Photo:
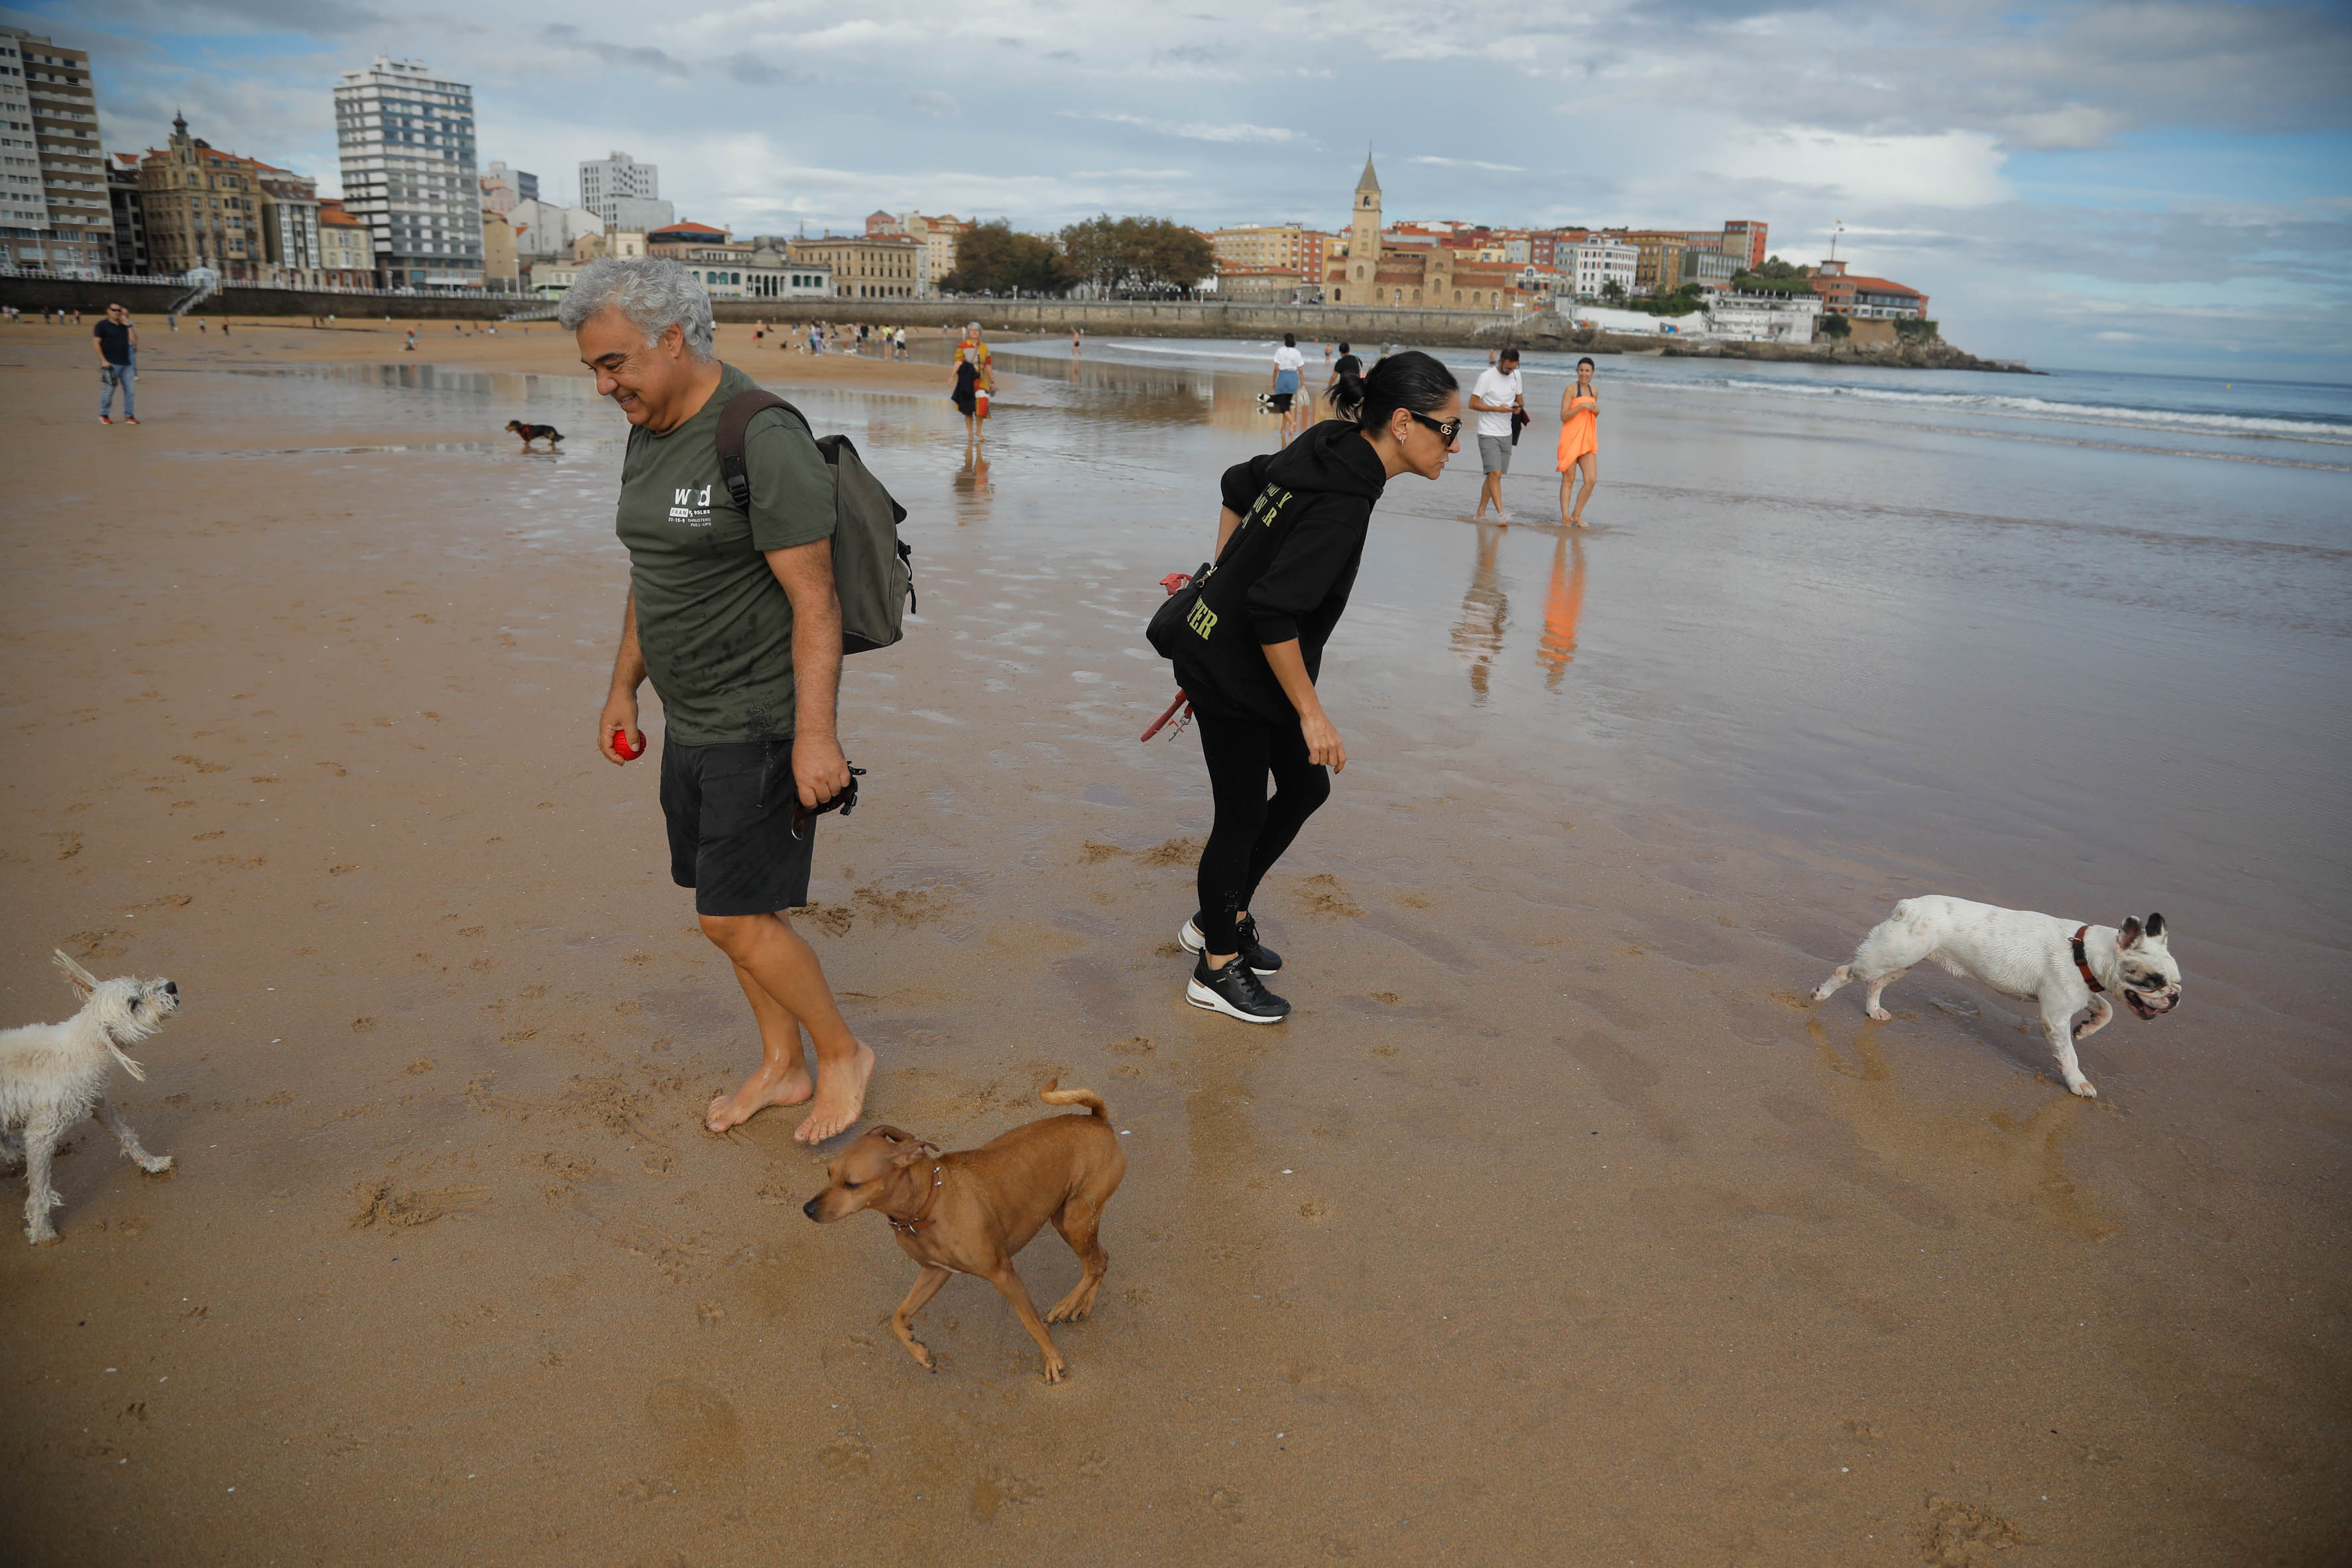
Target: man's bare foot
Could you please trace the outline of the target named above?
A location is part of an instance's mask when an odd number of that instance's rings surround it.
[[[814,1089],[804,1068],[794,1067],[773,1076],[763,1063],[736,1092],[713,1098],[707,1114],[707,1128],[713,1133],[723,1133],[745,1122],[766,1107],[795,1104],[809,1101]]]
[[[848,1065],[842,1070],[821,1069],[814,1101],[810,1113],[794,1132],[795,1139],[814,1145],[847,1130],[862,1114],[863,1100],[876,1061],[873,1051],[861,1042]]]

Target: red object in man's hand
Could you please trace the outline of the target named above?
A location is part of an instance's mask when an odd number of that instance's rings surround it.
[[[643,754],[641,749],[633,747],[628,731],[625,728],[615,728],[613,738],[613,751],[624,760],[632,760]]]

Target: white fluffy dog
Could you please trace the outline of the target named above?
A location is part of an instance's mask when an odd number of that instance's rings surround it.
[[[84,1002],[79,1014],[61,1023],[27,1025],[0,1032],[0,1160],[8,1166],[26,1160],[29,1190],[26,1212],[28,1239],[37,1245],[57,1239],[49,1210],[60,1201],[51,1186],[51,1162],[57,1145],[67,1133],[93,1113],[120,1143],[124,1155],[152,1175],[171,1169],[173,1159],[148,1154],[103,1093],[115,1062],[141,1081],[146,1074],[121,1049],[151,1036],[181,1006],[178,988],[171,979],[122,977],[100,982],[60,950],[54,958]]]
[[[2080,1070],[2074,1043],[2103,1028],[2114,1015],[2105,992],[2116,991],[2143,1020],[2171,1011],[2180,999],[2180,970],[2170,955],[2163,915],[2128,918],[2116,929],[1937,895],[1901,900],[1889,918],[1866,934],[1850,964],[1839,966],[1813,994],[1814,1001],[1826,1000],[1852,978],[1866,983],[1865,1009],[1870,1018],[1884,1022],[1892,1016],[1879,1005],[1882,991],[1916,964],[1931,960],[1956,976],[1976,978],[2009,997],[2038,1000],[2045,1030],[2066,1084],[2077,1095],[2095,1098],[2097,1092]],[[2087,1007],[2091,1014],[2078,1026],[2072,1020]]]

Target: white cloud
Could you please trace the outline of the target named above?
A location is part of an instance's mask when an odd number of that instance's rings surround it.
[[[1972,208],[2009,200],[2013,193],[2000,174],[2005,157],[1995,136],[1984,131],[1957,131],[1925,136],[1871,136],[1798,126],[1773,129],[1740,129],[1723,138],[1707,161],[1708,168],[1737,179],[1766,179],[1786,186],[1807,188],[1852,203]]]
[[[1310,141],[1304,133],[1285,128],[1261,126],[1237,121],[1179,121],[1120,112],[1087,113],[1070,110],[1060,110],[1061,117],[1124,125],[1165,135],[1213,143],[1297,143]]]
[[[1527,172],[1522,166],[1502,163],[1432,155],[1418,155],[1408,160],[1413,164],[1450,168],[1468,168],[1491,172],[1518,173]]]
[[[918,89],[905,94],[908,103],[919,110],[935,118],[954,118],[961,114],[961,105],[954,96],[943,90]]]

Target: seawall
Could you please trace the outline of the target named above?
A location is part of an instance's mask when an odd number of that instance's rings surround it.
[[[1866,348],[1832,340],[1805,345],[1613,333],[1572,326],[1552,312],[1495,313],[1286,305],[1205,300],[1170,303],[1057,299],[771,300],[721,298],[713,302],[719,321],[794,324],[816,320],[953,330],[976,319],[991,332],[1048,336],[1081,329],[1090,335],[1268,340],[1290,330],[1312,340],[1345,340],[1374,350],[1388,344],[1485,348],[1507,340],[1545,350],[2021,372],[2022,365],[1983,361],[1940,341]],[[549,302],[520,296],[454,297],[314,291],[228,286],[202,302],[194,315],[300,318],[333,314],[351,319],[499,320],[520,311],[546,315]],[[184,290],[181,286],[0,276],[0,302],[27,311],[78,308],[95,317],[109,300],[121,300],[137,315],[160,316]]]

